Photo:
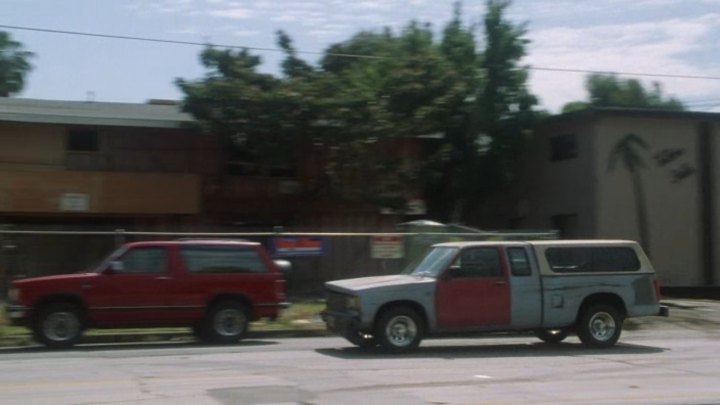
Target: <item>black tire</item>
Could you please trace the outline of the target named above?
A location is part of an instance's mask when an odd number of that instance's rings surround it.
[[[378,317],[374,335],[377,339],[378,343],[385,351],[396,354],[405,353],[414,350],[420,343],[424,334],[424,322],[417,312],[411,308],[401,306],[392,308],[384,312]]]
[[[80,308],[76,305],[69,303],[58,302],[41,307],[32,328],[33,335],[36,340],[49,348],[56,349],[63,349],[71,347],[80,341],[85,325]]]
[[[377,346],[378,342],[376,338],[372,335],[363,332],[357,331],[351,331],[344,335],[344,336],[350,343],[361,348],[373,348]]]
[[[606,348],[614,346],[618,340],[622,331],[622,327],[624,319],[618,309],[610,305],[600,304],[588,307],[582,314],[577,325],[577,334],[583,344],[588,347],[597,348]]]
[[[242,339],[247,333],[249,325],[249,313],[247,307],[241,303],[236,301],[225,301],[211,307],[208,312],[204,321],[203,330],[198,337],[211,342],[225,344],[235,343]]]
[[[556,344],[561,342],[568,337],[569,331],[567,328],[559,328],[555,329],[536,329],[534,332],[537,337],[541,340],[546,343],[552,344]]]

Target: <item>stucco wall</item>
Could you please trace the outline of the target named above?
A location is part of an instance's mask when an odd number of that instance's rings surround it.
[[[612,148],[626,134],[633,133],[641,137],[648,145],[648,150],[636,149],[647,166],[639,170],[647,215],[649,253],[663,285],[702,285],[702,261],[700,247],[700,226],[697,172],[682,179],[674,178],[673,173],[683,167],[697,170],[697,123],[689,120],[655,118],[655,119],[610,116],[600,120],[595,127],[595,162],[598,184],[596,217],[597,227],[596,238],[625,238],[639,241],[640,237],[635,193],[631,177],[621,161],[616,162],[614,169],[609,169],[609,161]],[[681,151],[680,156],[663,166],[657,160],[658,153],[670,150]]]
[[[516,215],[522,219],[518,227],[527,228],[548,229],[553,227],[552,217],[559,215],[577,215],[577,226],[572,230],[573,238],[590,238],[594,233],[594,202],[595,186],[593,160],[592,127],[583,123],[569,122],[561,122],[545,126],[542,131],[538,132],[529,144],[521,161],[522,167],[514,192],[517,197]],[[577,157],[568,160],[550,161],[550,138],[566,134],[574,134],[577,144]]]

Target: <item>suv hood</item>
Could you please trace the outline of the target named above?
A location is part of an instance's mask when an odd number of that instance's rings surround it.
[[[350,292],[380,288],[399,286],[405,286],[415,284],[423,284],[436,282],[434,278],[414,276],[410,275],[389,275],[387,276],[376,276],[332,281],[326,283],[326,287],[333,290],[345,292]]]
[[[19,287],[30,284],[49,283],[54,282],[67,281],[81,279],[85,279],[89,277],[97,276],[97,273],[72,273],[70,274],[65,274],[46,276],[34,277],[18,279],[13,281],[13,285],[14,284]]]

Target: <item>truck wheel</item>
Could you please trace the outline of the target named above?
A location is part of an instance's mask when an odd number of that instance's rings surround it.
[[[372,348],[378,345],[377,339],[372,335],[358,331],[352,330],[343,336],[352,344],[361,348]]]
[[[534,332],[537,337],[541,340],[546,343],[554,344],[562,342],[567,337],[569,332],[567,328],[560,328],[558,329],[536,329]]]
[[[422,340],[424,329],[424,325],[422,320],[415,310],[405,307],[395,307],[382,313],[378,319],[376,326],[376,336],[379,344],[383,349],[391,353],[404,353],[412,350],[416,348]]]
[[[52,303],[40,309],[38,318],[32,329],[34,338],[39,342],[50,348],[57,349],[68,348],[74,345],[80,340],[84,326],[80,310],[76,305],[68,303]]]
[[[581,317],[577,326],[577,332],[578,336],[584,345],[588,347],[603,348],[612,347],[618,340],[622,330],[623,318],[615,307],[608,305],[601,304],[592,306],[585,310]]]
[[[205,321],[205,333],[200,335],[206,336],[209,341],[220,343],[235,343],[244,337],[248,329],[249,321],[248,311],[245,305],[241,303],[233,301],[227,301],[214,306],[210,310],[207,315]]]

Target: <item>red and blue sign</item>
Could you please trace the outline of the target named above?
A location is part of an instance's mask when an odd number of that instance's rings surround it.
[[[324,255],[324,241],[322,237],[302,236],[277,236],[272,239],[272,249],[275,256],[283,257],[302,256],[320,256]]]

